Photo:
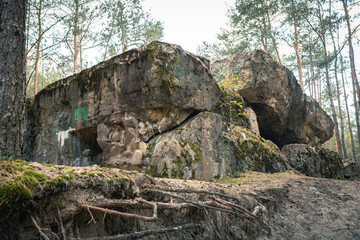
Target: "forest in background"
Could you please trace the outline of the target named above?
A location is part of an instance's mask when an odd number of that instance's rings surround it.
[[[205,42],[198,47],[198,53],[212,60],[223,58],[234,53],[260,48],[269,53],[282,64],[291,69],[297,77],[304,92],[318,101],[335,121],[334,138],[323,145],[328,148],[336,151],[345,158],[355,158],[360,161],[360,128],[359,124],[360,96],[358,79],[359,71],[354,60],[357,56],[352,48],[359,45],[359,18],[360,1],[338,0],[319,0],[313,1],[305,0],[236,0],[235,5],[228,10],[229,26],[218,34],[218,41],[213,43]],[[32,97],[43,88],[55,81],[78,72],[95,64],[88,59],[95,59],[98,63],[127,50],[163,38],[163,23],[151,17],[151,14],[143,9],[141,0],[29,0],[27,7],[26,32],[26,48],[27,96]]]
[[[220,59],[238,52],[249,51],[255,49],[262,49],[270,54],[280,63],[292,70],[297,78],[304,93],[316,99],[332,118],[335,124],[334,137],[323,146],[338,152],[342,157],[360,160],[360,127],[359,123],[360,97],[358,75],[360,74],[359,67],[355,65],[355,58],[359,57],[359,53],[354,53],[354,47],[359,46],[360,12],[360,1],[340,0],[318,0],[314,1],[304,0],[236,0],[235,6],[231,6],[228,12],[229,24],[228,28],[222,30],[217,36],[217,42],[204,42],[198,48],[198,53],[212,60]]]
[[[26,54],[27,96],[32,97],[48,84],[81,71],[95,64],[133,48],[163,38],[163,23],[152,18],[149,12],[146,12],[141,4],[142,0],[28,0],[26,26]]]

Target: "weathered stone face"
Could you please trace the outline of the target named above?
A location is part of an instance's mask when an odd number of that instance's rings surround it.
[[[220,84],[227,81],[234,82],[240,81],[240,84],[233,84],[230,88],[237,91],[251,107],[256,113],[261,135],[265,138],[271,140],[276,144],[281,147],[286,144],[295,143],[302,143],[315,145],[323,143],[332,137],[334,124],[331,119],[315,100],[302,94],[301,89],[292,72],[272,59],[271,56],[260,50],[236,54],[228,58],[217,61],[212,64],[211,68],[215,78]],[[233,85],[237,85],[235,89]]]
[[[340,157],[337,153],[323,148],[314,148],[310,146],[303,144],[290,144],[284,146],[280,151],[286,156],[291,167],[300,172],[312,177],[332,178],[339,179],[344,179],[344,167]]]
[[[280,172],[288,169],[288,165],[286,161],[282,156],[278,148],[262,139],[248,129],[223,122],[223,117],[218,114],[210,112],[202,112],[195,116],[194,118],[178,128],[153,139],[149,142],[145,157],[148,165],[146,172],[153,176],[177,178],[210,180],[229,175],[233,176],[239,172],[251,171],[270,172]]]
[[[354,180],[359,180],[360,176],[360,167],[358,163],[353,159],[346,159],[344,165],[344,175],[345,179]]]
[[[141,48],[129,51],[97,65],[80,73],[54,83],[37,94],[28,114],[27,143],[25,150],[25,158],[37,161],[71,165],[87,165],[91,163],[101,163],[102,151],[106,152],[103,156],[103,164],[111,166],[118,166],[131,163],[139,164],[140,152],[143,145],[152,136],[175,127],[192,114],[202,111],[212,109],[219,99],[219,88],[209,72],[207,61],[183,50],[179,46],[158,42],[154,42]]]

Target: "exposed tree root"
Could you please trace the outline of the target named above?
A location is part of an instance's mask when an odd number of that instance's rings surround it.
[[[149,184],[145,184],[141,186],[145,189],[152,189],[150,190],[156,189],[161,190],[167,192],[187,193],[192,193],[205,194],[213,196],[217,196],[233,200],[240,204],[240,203],[239,199],[233,196],[216,192],[209,191],[203,190],[190,189],[180,188],[170,188],[159,186]],[[226,202],[231,204],[239,209],[239,211],[243,213],[251,216],[254,218],[259,218],[243,207],[226,201]],[[271,198],[263,197],[262,198],[263,200],[267,200],[267,201],[271,200]],[[259,199],[259,196],[254,195],[256,194],[251,194],[251,196],[255,196]]]
[[[199,208],[205,208],[213,210],[215,210],[228,213],[233,214],[239,217],[243,218],[259,218],[250,212],[246,210],[249,214],[248,213],[249,216],[247,217],[246,215],[240,214],[231,210],[229,210],[225,207],[221,206],[222,207],[215,207],[211,205],[207,204],[202,204],[202,203],[187,199],[187,198],[173,194],[161,190],[155,189],[143,189],[142,192],[148,192],[159,193],[163,195],[169,196],[175,198],[180,199],[185,202],[189,203]]]
[[[43,228],[40,227],[34,218],[30,214],[30,217],[35,227],[39,233],[42,238],[46,240],[49,240],[49,237],[43,232],[45,231],[49,232],[51,235],[55,237],[55,239],[59,240],[58,236],[49,229]]]
[[[103,207],[123,207],[137,209],[147,209],[153,208],[149,205],[139,202],[139,198],[132,200],[110,200],[99,204],[96,206]],[[170,203],[156,202],[158,209],[178,209],[191,207],[194,205],[187,203]]]
[[[107,236],[90,238],[79,238],[82,240],[112,240],[133,239],[137,239],[148,236],[152,235],[165,234],[172,232],[174,232],[186,230],[200,227],[200,224],[199,224],[189,223],[191,224],[187,224],[170,228],[158,229],[152,229],[144,231],[131,233],[127,234],[123,234],[111,236]],[[78,238],[68,238],[71,240],[80,239]]]
[[[100,211],[105,213],[106,214],[111,214],[116,215],[127,218],[135,218],[146,221],[153,221],[157,219],[157,204],[152,202],[151,202],[141,199],[141,203],[149,204],[149,205],[153,206],[153,216],[151,217],[144,216],[136,214],[126,213],[113,210],[109,209],[102,208],[100,207],[92,206],[85,204],[79,204],[78,206],[82,208],[87,208],[85,209]]]
[[[70,215],[78,214],[83,208],[88,211],[91,218],[89,224],[92,220],[96,224],[92,211],[96,211],[103,212],[102,223],[104,224],[107,215],[114,215],[126,218],[132,218],[144,221],[154,221],[158,220],[158,210],[171,209],[177,210],[187,208],[197,208],[203,211],[205,215],[206,221],[213,231],[216,237],[221,240],[227,239],[221,233],[211,218],[209,210],[227,213],[242,219],[251,220],[260,220],[259,214],[266,212],[266,208],[261,204],[255,208],[253,212],[251,212],[242,206],[240,200],[233,196],[217,192],[203,190],[176,188],[170,188],[146,184],[139,192],[140,196],[148,197],[147,193],[155,194],[170,197],[170,202],[159,202],[149,201],[142,198],[128,199],[120,199],[100,200],[85,204],[83,203],[76,205],[80,208]],[[178,231],[183,231],[188,229],[200,227],[200,224],[192,223],[175,227],[160,229],[151,229],[144,231],[118,235],[89,238],[82,238],[85,240],[106,239],[131,239],[140,238],[151,235],[162,234],[166,235],[171,232]],[[71,216],[61,216],[59,208],[55,215],[55,219],[58,225],[58,235],[50,231],[51,237],[58,239],[75,239],[66,237],[63,222]],[[131,209],[153,209],[153,216],[147,216],[126,212],[118,211],[118,208]],[[31,216],[34,225],[42,238],[46,240],[50,239],[50,235],[45,234],[49,234],[45,228],[40,228],[35,219]],[[187,193],[205,194],[208,200],[201,201],[192,199],[185,195]],[[173,202],[173,199],[177,199],[177,202]],[[182,197],[179,193],[183,193]]]
[[[66,237],[64,228],[62,219],[60,215],[60,211],[58,207],[57,210],[57,215],[58,223],[61,235],[61,239],[64,240],[66,240]]]

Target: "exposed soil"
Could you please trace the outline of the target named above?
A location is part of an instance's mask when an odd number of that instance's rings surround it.
[[[66,234],[66,239],[79,238],[103,239],[100,236],[107,236],[168,228],[190,224],[197,224],[196,227],[148,236],[140,239],[218,239],[219,235],[215,234],[214,229],[225,239],[360,239],[360,182],[323,179],[306,177],[292,172],[269,174],[250,172],[238,175],[235,179],[226,178],[211,182],[188,180],[153,178],[138,173],[115,169],[105,169],[97,167],[77,168],[63,168],[59,166],[40,166],[35,163],[30,163],[31,168],[48,176],[44,183],[39,181],[37,187],[31,188],[32,196],[23,200],[15,199],[16,204],[5,206],[0,204],[1,212],[9,214],[0,216],[0,239],[39,239],[40,235],[31,219],[31,215],[49,239],[60,239]],[[166,189],[180,189],[209,191],[236,197],[239,201],[227,200],[242,206],[251,212],[258,206],[265,206],[267,213],[258,213],[259,219],[246,218],[230,213],[208,210],[209,216],[215,227],[211,225],[203,209],[194,206],[178,209],[158,209],[156,221],[144,221],[140,219],[122,217],[103,212],[81,208],[78,204],[87,204],[93,206],[99,206],[111,199],[133,200],[139,197],[151,202],[182,203],[183,200],[142,189],[147,184],[152,187]],[[110,208],[119,211],[151,217],[154,211],[151,207],[139,208],[118,206]],[[170,192],[188,200],[203,202],[212,200],[215,195],[200,193],[186,193]],[[74,178],[66,179],[63,183],[49,186],[45,182],[51,182],[57,175],[61,176],[70,171]],[[4,173],[1,169],[0,188],[10,179],[11,174],[4,177]],[[12,173],[20,177],[25,170],[18,169]],[[63,234],[61,234],[60,216],[63,223]]]

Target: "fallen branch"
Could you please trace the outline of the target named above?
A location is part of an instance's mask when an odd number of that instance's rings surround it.
[[[170,228],[158,229],[154,229],[138,232],[131,233],[127,234],[123,234],[111,236],[96,237],[90,238],[81,238],[81,240],[112,240],[133,239],[137,239],[152,235],[164,234],[172,232],[182,231],[194,228],[196,228],[200,227],[200,224],[199,224],[189,223],[191,224],[187,224]],[[78,238],[68,238],[71,240],[80,239]]]
[[[152,203],[144,200],[143,202],[152,205],[154,210],[153,211],[153,216],[151,217],[144,216],[136,214],[126,213],[104,208],[93,206],[88,205],[84,204],[79,204],[78,207],[94,210],[104,212],[104,213],[116,215],[129,218],[135,218],[146,221],[152,221],[157,220],[157,207],[156,203]]]

